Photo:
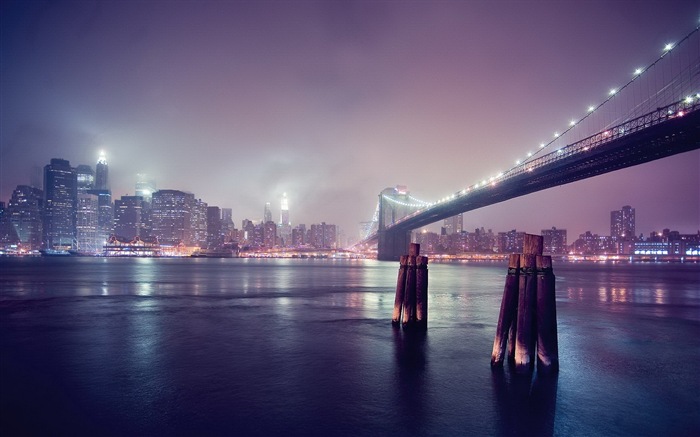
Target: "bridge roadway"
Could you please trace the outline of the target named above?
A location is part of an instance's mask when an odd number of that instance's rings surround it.
[[[378,242],[378,260],[397,260],[403,254],[407,253],[411,230],[466,212],[539,191],[700,148],[700,103],[697,98],[694,103],[678,102],[595,135],[515,167],[492,183],[466,192],[462,191],[455,194],[451,200],[439,203],[409,215],[369,236],[363,243]]]

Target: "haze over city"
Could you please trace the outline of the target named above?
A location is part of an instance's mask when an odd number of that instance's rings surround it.
[[[415,197],[431,202],[502,169],[532,147],[605,98],[608,88],[627,82],[634,68],[656,60],[665,44],[676,41],[697,26],[700,10],[696,1],[422,2],[2,2],[0,50],[0,201],[7,201],[16,185],[28,183],[33,166],[44,166],[54,157],[94,166],[101,149],[107,153],[113,198],[134,193],[137,172],[151,175],[159,187],[188,191],[210,204],[233,209],[233,220],[260,219],[265,201],[278,208],[283,192],[289,195],[292,223],[336,222],[349,235],[355,235],[359,222],[370,220],[381,189],[405,184]],[[637,211],[637,232],[647,234],[667,226],[686,234],[700,230],[700,151],[695,151],[552,189],[465,214],[464,229],[484,226],[537,233],[552,226],[568,229],[570,239],[587,230],[607,235],[610,211],[631,204]]]

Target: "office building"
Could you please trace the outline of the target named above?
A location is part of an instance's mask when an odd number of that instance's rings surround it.
[[[568,253],[567,246],[567,231],[564,229],[557,229],[555,226],[550,229],[540,231],[543,238],[543,252],[546,254],[559,255]]]
[[[195,201],[194,194],[175,190],[159,190],[152,194],[151,221],[151,232],[152,236],[156,237],[162,245],[177,245],[181,243],[186,246],[190,246],[194,244],[194,232],[192,224],[192,213],[193,205]]]
[[[8,204],[5,214],[12,225],[19,239],[21,245],[28,250],[41,250],[43,225],[42,221],[43,207],[43,190],[27,185],[18,185],[13,192]]]
[[[634,239],[636,234],[635,221],[635,209],[628,205],[629,206],[624,206],[619,210],[611,211],[610,228],[610,235],[619,239]]]
[[[69,161],[54,158],[44,168],[44,207],[43,240],[45,249],[57,249],[62,250],[73,249],[77,246],[76,237],[77,186],[77,173],[70,165]]]
[[[143,216],[143,206],[144,202],[142,196],[123,196],[119,199],[115,200],[115,218],[114,235],[121,239],[132,240],[136,237],[140,238],[144,236],[142,231],[144,227]]]

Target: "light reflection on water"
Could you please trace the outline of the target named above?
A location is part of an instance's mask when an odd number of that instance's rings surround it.
[[[390,323],[399,265],[374,261],[188,259],[41,259],[33,260],[0,260],[0,321],[0,352],[13,351],[0,359],[0,395],[14,399],[3,404],[0,417],[26,418],[25,426],[36,434],[101,434],[396,435],[608,435],[700,434],[697,364],[700,359],[700,287],[697,266],[658,265],[555,265],[561,371],[557,378],[517,378],[508,371],[490,372],[489,361],[507,267],[502,263],[429,264],[429,331],[423,335],[393,328]]]

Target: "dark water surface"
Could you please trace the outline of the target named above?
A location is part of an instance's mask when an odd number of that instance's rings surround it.
[[[197,259],[4,258],[0,260],[0,435],[161,435],[358,436],[557,435],[568,436],[661,435],[700,436],[700,266],[683,264],[556,264],[560,362],[559,377],[515,377],[508,370],[492,372],[489,362],[507,266],[498,263],[430,264],[429,327],[426,336],[394,329],[390,324],[398,264],[372,261]]]

